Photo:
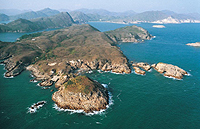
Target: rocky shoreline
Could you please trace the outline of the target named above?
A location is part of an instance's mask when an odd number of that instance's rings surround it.
[[[113,64],[106,61],[92,61],[92,62],[80,60],[74,60],[70,61],[66,61],[65,63],[67,68],[68,73],[66,74],[64,74],[65,69],[61,69],[60,71],[56,71],[53,66],[48,66],[53,68],[51,71],[46,73],[40,72],[39,67],[36,65],[31,65],[25,68],[28,70],[32,72],[32,75],[36,78],[33,80],[39,81],[43,81],[40,83],[40,86],[50,86],[54,84],[52,83],[55,83],[55,87],[58,88],[61,86],[71,78],[78,76],[81,72],[87,72],[93,70],[111,71],[114,73],[124,73],[128,74],[131,73],[131,70],[128,64],[121,64],[113,63]],[[58,66],[55,67],[58,67],[60,65],[56,63]]]

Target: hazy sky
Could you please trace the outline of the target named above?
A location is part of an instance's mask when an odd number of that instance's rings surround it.
[[[196,12],[200,13],[200,0],[0,0],[0,9],[21,9],[19,10],[29,9],[34,10],[34,11],[43,9],[48,7],[54,9],[66,9],[73,10],[82,8],[97,9],[105,9],[111,11],[119,12],[123,11],[132,10],[136,12],[150,11],[153,10],[165,10],[165,9],[174,11],[180,13],[187,13]]]

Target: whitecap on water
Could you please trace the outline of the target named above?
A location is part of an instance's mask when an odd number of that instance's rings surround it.
[[[40,101],[36,103],[35,102],[32,106],[31,104],[31,107],[28,108],[28,112],[26,113],[35,113],[39,108],[43,107],[46,102],[47,101]]]
[[[172,77],[164,76],[163,74],[164,77],[169,78],[175,80],[182,80],[184,79],[179,79]]]
[[[136,74],[136,75],[145,76],[147,74],[141,75],[143,74],[139,74],[134,71],[132,72]]]
[[[7,73],[4,73],[4,78],[14,78],[14,76],[6,77],[5,74]]]

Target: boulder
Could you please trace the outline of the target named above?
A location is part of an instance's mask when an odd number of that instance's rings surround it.
[[[141,75],[145,75],[145,71],[142,70],[138,67],[134,67],[132,68],[136,71],[134,72]]]
[[[131,64],[134,66],[139,67],[147,71],[151,69],[151,66],[147,63],[141,62],[136,64]]]

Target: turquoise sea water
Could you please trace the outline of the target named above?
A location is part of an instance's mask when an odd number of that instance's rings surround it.
[[[128,58],[131,61],[140,61],[147,62],[151,64],[160,62],[171,63],[180,67],[189,72],[192,76],[186,76],[181,80],[176,80],[167,78],[153,70],[144,76],[137,75],[133,73],[124,75],[109,73],[100,73],[96,71],[90,74],[86,74],[87,76],[104,84],[108,84],[109,90],[113,96],[114,104],[102,114],[98,115],[88,116],[81,114],[66,112],[59,112],[53,108],[54,104],[51,98],[52,92],[49,91],[54,88],[44,90],[35,83],[28,82],[31,79],[30,72],[26,71],[14,78],[4,78],[2,73],[6,72],[1,64],[0,69],[0,127],[3,128],[81,128],[120,128],[159,129],[196,129],[200,128],[200,48],[197,48],[184,45],[188,43],[200,41],[200,24],[165,24],[166,28],[161,29],[152,27],[153,24],[137,24],[148,30],[152,35],[156,36],[156,38],[140,44],[132,43],[125,43],[119,45],[120,48]],[[110,30],[125,26],[122,24],[104,23],[92,22],[90,24],[102,31]],[[26,113],[32,104],[42,100],[48,101],[47,103],[34,114]],[[1,39],[1,32],[0,34],[0,41]]]

